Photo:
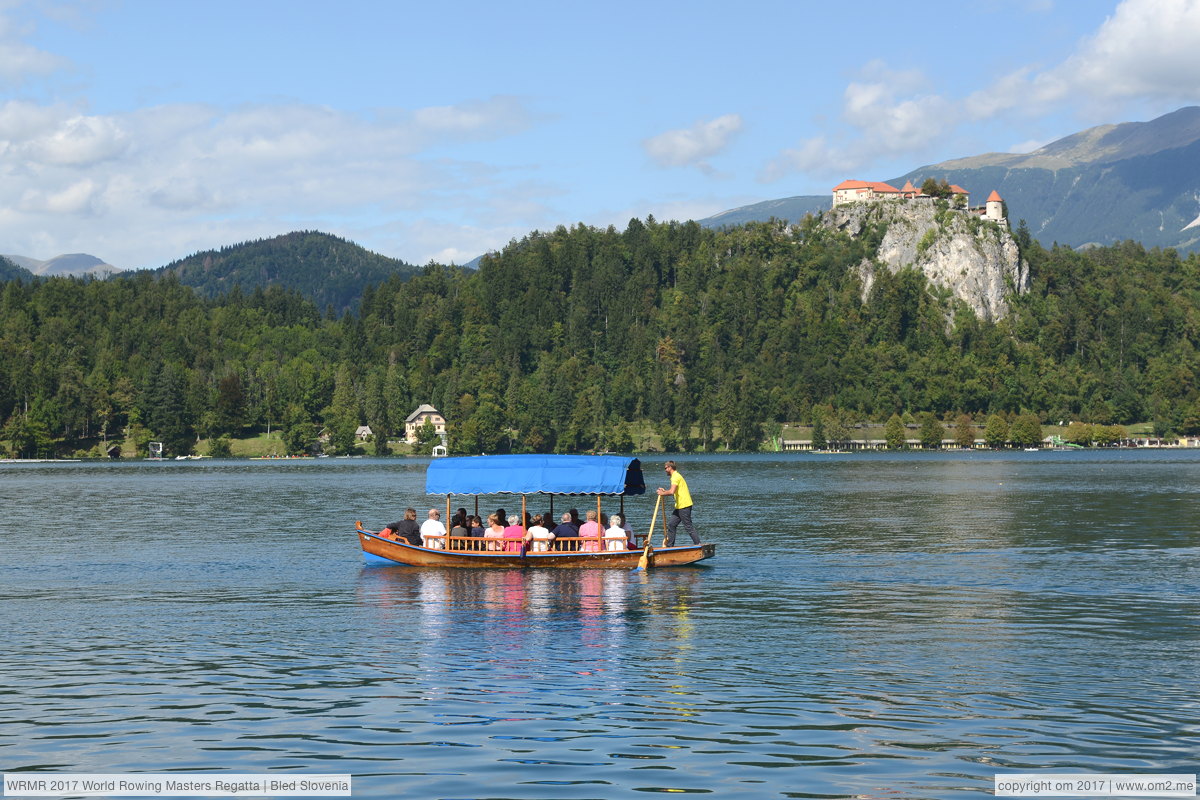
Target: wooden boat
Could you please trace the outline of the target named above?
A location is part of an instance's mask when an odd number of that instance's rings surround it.
[[[528,495],[558,495],[595,495],[599,511],[602,496],[644,495],[646,488],[638,458],[616,456],[511,455],[440,458],[429,465],[426,478],[426,494],[445,496],[448,520],[452,497],[503,494],[521,495],[523,516]],[[650,567],[686,566],[715,556],[715,544],[646,548],[644,540],[631,542],[629,550],[586,551],[595,538],[558,538],[550,543],[548,552],[536,552],[522,547],[517,553],[489,548],[504,548],[506,540],[445,536],[445,547],[425,547],[394,540],[364,528],[360,521],[355,528],[367,563],[432,567],[504,568],[637,568],[644,553]],[[508,540],[508,545],[517,545],[517,540]]]

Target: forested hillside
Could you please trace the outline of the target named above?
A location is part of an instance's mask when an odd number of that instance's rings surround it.
[[[85,450],[115,436],[164,440],[172,453],[186,452],[199,437],[281,427],[290,448],[301,449],[326,427],[334,448],[348,449],[357,424],[398,433],[407,414],[424,401],[439,407],[451,422],[451,448],[459,452],[624,450],[632,447],[631,424],[650,424],[667,447],[755,448],[778,423],[827,419],[883,421],[895,412],[932,412],[944,418],[1030,411],[1049,421],[1079,419],[1108,424],[1153,419],[1161,429],[1200,429],[1196,408],[1200,329],[1200,258],[1126,244],[1079,254],[1063,247],[1047,252],[1019,231],[1033,282],[1005,321],[982,322],[944,290],[931,291],[919,273],[880,271],[866,299],[854,267],[871,254],[878,238],[853,239],[810,222],[799,229],[761,223],[718,233],[695,224],[632,221],[624,231],[581,227],[532,234],[482,261],[478,272],[430,265],[407,282],[395,275],[363,294],[358,313],[330,317],[295,292],[277,288],[202,297],[169,274],[100,281],[55,278],[31,284],[9,281],[0,295],[0,438],[10,451],[26,455]]]
[[[404,262],[377,254],[336,236],[313,231],[304,231],[198,253],[160,268],[159,273],[172,273],[185,285],[194,287],[207,297],[214,297],[238,285],[245,291],[273,286],[294,290],[311,299],[320,309],[330,305],[337,313],[354,308],[365,286],[382,282],[395,275],[409,277],[419,269]]]
[[[0,281],[7,281],[16,279],[27,280],[33,277],[32,273],[4,257],[0,255]]]

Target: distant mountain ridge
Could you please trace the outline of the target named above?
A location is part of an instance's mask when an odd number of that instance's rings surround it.
[[[1032,235],[1047,245],[1057,242],[1075,247],[1134,239],[1149,247],[1172,247],[1183,251],[1200,249],[1200,107],[1185,107],[1150,121],[1097,126],[1059,139],[1027,154],[991,153],[924,166],[888,181],[898,187],[910,179],[917,186],[928,176],[963,186],[971,192],[973,202],[979,202],[994,189],[1008,204],[1010,220],[1025,219]],[[699,221],[709,228],[775,218],[795,220],[830,207],[830,194],[774,200],[734,209]]]
[[[193,287],[206,296],[212,297],[238,286],[246,292],[258,287],[278,286],[296,291],[313,301],[320,309],[329,306],[339,312],[356,307],[366,284],[377,285],[395,276],[407,278],[418,272],[420,268],[399,260],[380,255],[339,237],[315,231],[298,231],[271,238],[242,243],[197,253],[155,270],[159,275],[172,274],[183,284]]]
[[[77,253],[75,254],[63,254],[45,261],[18,255],[4,255],[6,259],[34,275],[47,277],[56,276],[75,276],[80,277],[90,275],[99,277],[124,271],[90,254]]]

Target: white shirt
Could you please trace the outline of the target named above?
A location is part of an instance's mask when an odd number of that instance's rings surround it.
[[[530,527],[528,531],[534,541],[534,552],[547,552],[549,542],[555,538],[553,533],[543,526],[536,525]]]
[[[605,531],[604,536],[606,547],[609,551],[626,549],[627,539],[627,532],[621,527],[613,526]]]
[[[427,547],[435,549],[442,549],[444,546],[444,539],[446,532],[445,527],[441,521],[430,518],[423,522],[420,528],[420,533],[423,544]],[[435,540],[431,544],[430,539]]]

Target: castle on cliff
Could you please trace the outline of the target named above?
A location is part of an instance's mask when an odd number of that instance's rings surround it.
[[[923,193],[908,180],[900,190],[885,182],[877,182],[857,180],[845,180],[833,188],[832,207],[855,202],[878,202],[901,201],[933,202],[934,196]],[[961,208],[964,212],[973,214],[1007,227],[1008,223],[1003,200],[994,189],[982,206],[971,207],[969,201],[969,191],[959,186],[950,183],[949,188],[952,199],[952,207]]]

